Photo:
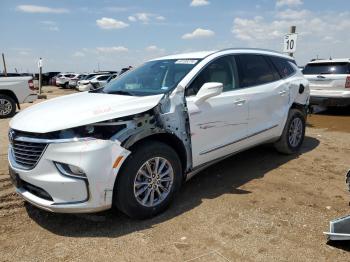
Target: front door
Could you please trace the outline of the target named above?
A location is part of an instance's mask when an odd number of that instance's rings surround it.
[[[247,98],[243,89],[238,89],[238,83],[236,65],[233,56],[226,56],[217,59],[205,67],[186,90],[186,96],[191,132],[193,166],[195,167],[210,161],[227,155],[238,150],[242,147],[242,140],[247,136],[248,116],[248,103]],[[223,84],[223,91],[220,95],[210,98],[198,105],[194,103],[196,94],[202,85],[208,82],[219,82]]]

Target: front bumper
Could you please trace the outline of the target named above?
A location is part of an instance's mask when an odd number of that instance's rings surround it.
[[[10,173],[17,178],[16,189],[17,193],[30,203],[42,209],[53,212],[68,213],[78,213],[95,212],[111,208],[112,203],[113,189],[117,174],[122,163],[130,152],[121,147],[118,141],[102,140],[93,139],[82,141],[70,141],[49,143],[35,167],[29,170],[25,170],[18,165],[15,160],[12,147],[10,144],[8,155],[10,169]],[[54,162],[69,164],[79,167],[84,170],[87,178],[80,178],[66,175],[59,171],[55,165]],[[120,155],[122,159],[117,167],[114,167],[114,163]],[[43,197],[39,190],[48,194],[48,197]],[[38,190],[31,190],[35,188]]]

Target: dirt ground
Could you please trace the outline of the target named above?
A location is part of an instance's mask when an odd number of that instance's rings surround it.
[[[0,261],[71,261],[186,261],[350,261],[350,242],[328,243],[322,232],[328,230],[329,220],[345,215],[350,214],[349,200],[350,196],[345,184],[345,175],[350,166],[350,108],[341,110],[330,110],[309,116],[305,142],[299,155],[290,156],[280,155],[271,147],[263,146],[238,154],[203,171],[185,184],[172,206],[164,213],[152,219],[143,221],[132,220],[113,210],[95,214],[87,214],[73,215],[48,213],[23,202],[15,193],[9,179],[7,168],[7,132],[9,120],[0,119]],[[45,87],[48,98],[73,92],[50,87]]]

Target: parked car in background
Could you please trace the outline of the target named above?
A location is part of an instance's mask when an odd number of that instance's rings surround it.
[[[303,73],[309,81],[310,85],[310,95],[311,93],[310,102],[311,105],[334,106],[350,106],[350,58],[345,58],[343,59],[315,60],[310,62],[304,67]]]
[[[56,80],[56,86],[62,87],[64,88],[68,88],[69,82],[70,79],[73,78],[79,74],[69,73],[59,73],[61,74],[57,75]]]
[[[69,82],[68,86],[71,88],[76,88],[77,86],[78,81],[84,78],[85,76],[86,78],[86,74],[79,74],[69,80]]]
[[[257,49],[227,49],[222,51],[202,52],[173,55],[152,60],[121,76],[100,89],[53,99],[33,106],[15,116],[10,123],[9,136],[10,140],[9,153],[10,173],[19,194],[27,201],[40,208],[54,212],[76,213],[101,211],[115,206],[130,217],[145,218],[153,216],[163,211],[175,197],[182,183],[205,167],[240,151],[265,143],[273,143],[278,151],[285,154],[292,154],[298,152],[304,140],[309,93],[308,82],[290,57],[276,52]]]
[[[19,77],[0,77],[0,118],[12,117],[16,111],[16,105],[20,110],[20,104],[25,103],[32,102],[37,99],[37,95],[35,91],[33,80],[32,76],[21,76]]]
[[[93,75],[90,77],[79,81],[79,84],[77,88],[79,92],[80,91],[83,92],[83,91],[87,91],[99,88],[101,87],[107,83],[107,80],[110,76],[110,74],[104,74],[102,75]]]
[[[61,72],[46,72],[42,74],[42,85],[50,85],[52,82],[52,78],[58,75]]]
[[[109,83],[110,82],[119,76],[119,74],[117,73],[110,75],[106,82]]]

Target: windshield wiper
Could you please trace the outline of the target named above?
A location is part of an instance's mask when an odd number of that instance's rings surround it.
[[[116,94],[125,95],[132,96],[134,95],[130,92],[122,90],[117,90],[113,91],[105,92],[108,94]]]

